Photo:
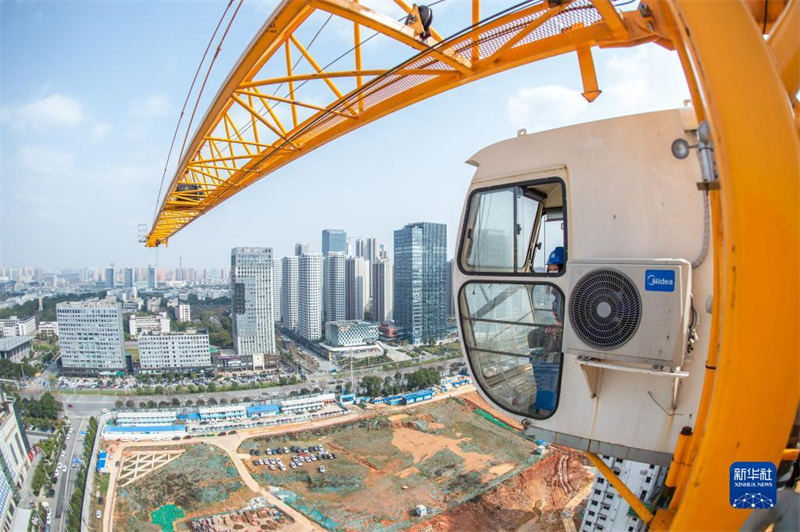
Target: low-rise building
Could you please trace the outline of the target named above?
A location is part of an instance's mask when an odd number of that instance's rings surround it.
[[[117,413],[115,419],[116,426],[134,426],[165,425],[172,424],[177,418],[177,411],[174,409],[165,409],[163,410],[127,411],[122,411]]]
[[[381,340],[391,341],[395,341],[399,340],[399,328],[392,323],[382,323],[378,328],[379,336]]]
[[[247,416],[246,405],[242,404],[235,404],[233,405],[229,405],[209,406],[199,407],[198,410],[201,420],[205,421],[222,420],[230,420],[243,419]]]
[[[129,333],[133,336],[137,336],[142,333],[148,334],[153,333],[170,333],[170,320],[165,312],[162,312],[157,315],[145,316],[140,316],[132,315],[129,320]]]
[[[0,337],[28,336],[32,336],[36,334],[36,320],[35,316],[21,319],[15,316],[11,316],[10,318],[0,319]]]
[[[157,313],[159,311],[161,304],[161,297],[150,297],[147,301],[146,308],[147,312],[153,313]]]
[[[31,347],[31,341],[32,337],[27,336],[0,337],[0,359],[5,359],[13,362],[18,363],[29,356]]]
[[[323,394],[296,398],[284,400],[280,402],[281,411],[285,413],[295,413],[300,412],[313,411],[324,407],[326,404],[335,403],[335,394],[331,393],[327,394]]]
[[[378,324],[364,321],[335,321],[326,323],[326,342],[330,345],[335,347],[363,345],[377,340],[379,335],[378,332]]]
[[[55,320],[51,322],[40,322],[38,329],[40,335],[47,337],[58,337],[58,324]]]
[[[177,370],[186,371],[194,369],[205,369],[211,367],[211,358],[208,333],[204,330],[183,332],[139,334],[138,341],[141,370]]]

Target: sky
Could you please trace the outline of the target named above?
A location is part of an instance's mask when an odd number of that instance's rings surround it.
[[[601,95],[591,105],[583,99],[576,55],[571,54],[520,67],[464,86],[406,108],[333,141],[263,179],[174,234],[166,248],[148,249],[137,241],[139,223],[150,225],[173,132],[195,70],[227,2],[132,1],[2,0],[0,10],[0,266],[35,266],[49,269],[157,264],[161,267],[224,267],[230,263],[230,249],[237,246],[271,246],[276,257],[292,254],[294,242],[309,242],[312,251],[320,251],[323,228],[345,229],[351,238],[375,237],[392,252],[392,233],[409,222],[424,221],[447,223],[449,253],[452,257],[464,199],[474,168],[464,163],[483,146],[514,136],[521,127],[529,133],[609,117],[679,107],[689,96],[676,55],[652,44],[630,49],[593,49]],[[197,109],[201,116],[236,61],[272,11],[274,1],[245,0],[223,44]],[[434,7],[434,26],[453,32],[460,27],[459,9],[470,3],[463,0],[446,0]],[[314,43],[314,49],[336,55],[349,47],[345,32],[333,26]],[[394,52],[377,41],[364,53],[381,60]],[[512,2],[482,2],[487,12],[499,10]],[[375,0],[367,5],[390,12],[394,3]],[[167,183],[174,175],[175,157],[168,164]]]

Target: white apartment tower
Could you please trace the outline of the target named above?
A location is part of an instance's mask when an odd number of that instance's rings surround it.
[[[252,369],[264,369],[264,356],[276,352],[272,303],[273,305],[273,284],[272,275],[273,263],[271,248],[240,247],[231,249],[231,292],[234,347],[239,356],[252,357]]]
[[[92,300],[57,303],[56,310],[63,369],[67,372],[79,373],[84,372],[92,373],[125,370],[124,341],[121,304],[113,298],[102,300]]]
[[[191,322],[191,309],[189,303],[180,303],[176,308],[176,316],[179,322]]]
[[[298,256],[291,256],[289,257],[284,257],[281,262],[282,275],[281,298],[281,323],[283,327],[289,330],[295,330],[298,326]]]
[[[301,337],[311,341],[319,340],[322,335],[322,280],[323,260],[321,254],[307,254],[299,257],[298,264],[298,332]]]
[[[273,262],[273,317],[274,324],[280,322],[281,318],[282,288],[282,277],[283,279],[281,260],[275,259]]]
[[[345,277],[346,309],[346,320],[364,320],[364,312],[369,300],[369,262],[365,259],[361,257],[346,258]]]
[[[295,244],[294,252],[295,256],[300,257],[300,256],[305,255],[309,253],[309,247],[308,243],[301,243],[299,242]]]
[[[646,529],[645,524],[636,515],[629,511],[630,507],[601,474],[597,474],[588,499],[584,516],[579,532],[638,532]],[[600,455],[603,460],[619,477],[623,482],[642,502],[652,503],[662,487],[667,471],[666,467],[615,458],[605,455]]]
[[[346,319],[345,257],[343,253],[339,252],[331,252],[323,259],[323,321],[340,321]]]
[[[392,263],[387,259],[377,259],[372,266],[372,320],[378,322],[386,322],[393,320],[393,274]]]

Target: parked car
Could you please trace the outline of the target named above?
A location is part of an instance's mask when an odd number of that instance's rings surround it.
[[[98,509],[95,514],[97,519],[100,519],[101,517],[101,510]]]

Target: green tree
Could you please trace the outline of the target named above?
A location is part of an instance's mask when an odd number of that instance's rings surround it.
[[[125,403],[126,408],[131,409],[135,408],[134,407],[134,401],[128,399]]]

